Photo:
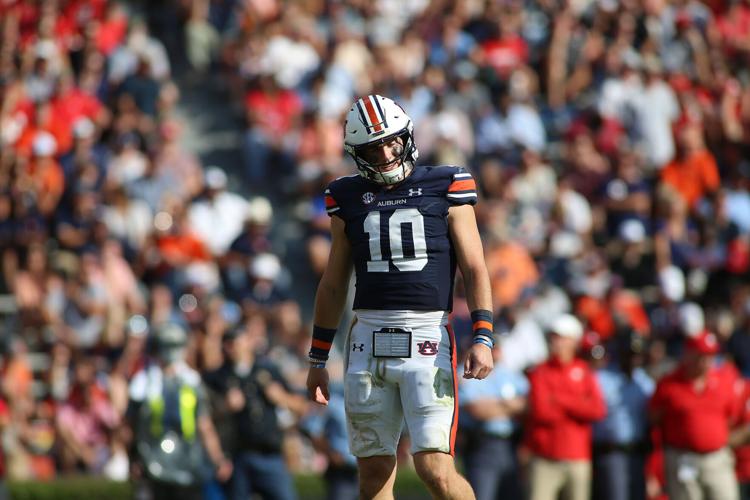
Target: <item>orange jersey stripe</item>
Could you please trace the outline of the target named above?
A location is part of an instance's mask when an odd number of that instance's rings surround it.
[[[375,110],[370,98],[366,98],[364,101],[366,110],[368,114],[370,120],[373,125],[373,129],[376,133],[382,130],[382,126],[381,121],[378,117]]]
[[[450,455],[455,457],[455,443],[457,434],[458,424],[459,403],[458,398],[458,385],[457,368],[456,345],[455,335],[451,324],[447,324],[446,328],[449,334],[451,357],[451,361],[453,380],[454,404],[453,418],[450,431]]]
[[[482,320],[475,322],[473,325],[473,331],[475,331],[482,328],[492,331],[493,327],[492,323],[485,321],[480,321]]]
[[[316,339],[312,339],[312,347],[320,349],[329,350],[330,350],[332,346],[332,342],[327,342],[320,340]]]
[[[474,179],[467,179],[465,180],[461,180],[453,181],[448,190],[450,192],[458,191],[475,190],[476,186]]]

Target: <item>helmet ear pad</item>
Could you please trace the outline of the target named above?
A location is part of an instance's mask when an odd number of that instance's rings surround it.
[[[414,142],[412,121],[401,107],[390,99],[377,95],[370,95],[356,101],[348,112],[344,128],[344,149],[353,158],[360,173],[363,177],[376,183],[384,185],[395,184],[405,179],[413,170],[414,164],[419,155]],[[357,152],[360,147],[386,143],[396,137],[401,137],[404,145],[404,150],[401,156],[401,168],[392,170],[388,172],[381,172],[376,165],[371,165]]]

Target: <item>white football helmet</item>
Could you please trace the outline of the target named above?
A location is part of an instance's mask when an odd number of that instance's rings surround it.
[[[353,104],[346,117],[344,145],[345,151],[353,157],[361,176],[382,185],[390,185],[402,182],[412,171],[419,154],[413,139],[413,124],[410,118],[400,106],[391,99],[377,95],[369,95],[358,100]],[[401,138],[402,144],[391,151],[397,158],[399,167],[386,171],[380,169],[393,162],[378,162],[379,155],[368,155],[368,151],[379,150],[383,144],[390,142],[396,138]]]

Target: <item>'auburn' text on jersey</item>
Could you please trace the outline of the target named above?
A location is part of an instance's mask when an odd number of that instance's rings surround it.
[[[341,217],[345,222],[345,230],[352,249],[352,256],[356,274],[356,290],[353,309],[400,310],[451,310],[456,261],[455,253],[448,229],[448,210],[451,205],[475,204],[477,200],[476,187],[472,176],[461,167],[415,167],[411,175],[394,188],[388,190],[357,175],[339,178],[331,183],[326,191],[326,205],[329,215]]]

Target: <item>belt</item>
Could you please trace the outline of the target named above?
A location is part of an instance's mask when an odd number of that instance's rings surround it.
[[[638,441],[634,442],[621,443],[611,442],[594,442],[593,449],[594,454],[603,454],[615,452],[634,453],[647,453],[649,446],[646,441]]]

